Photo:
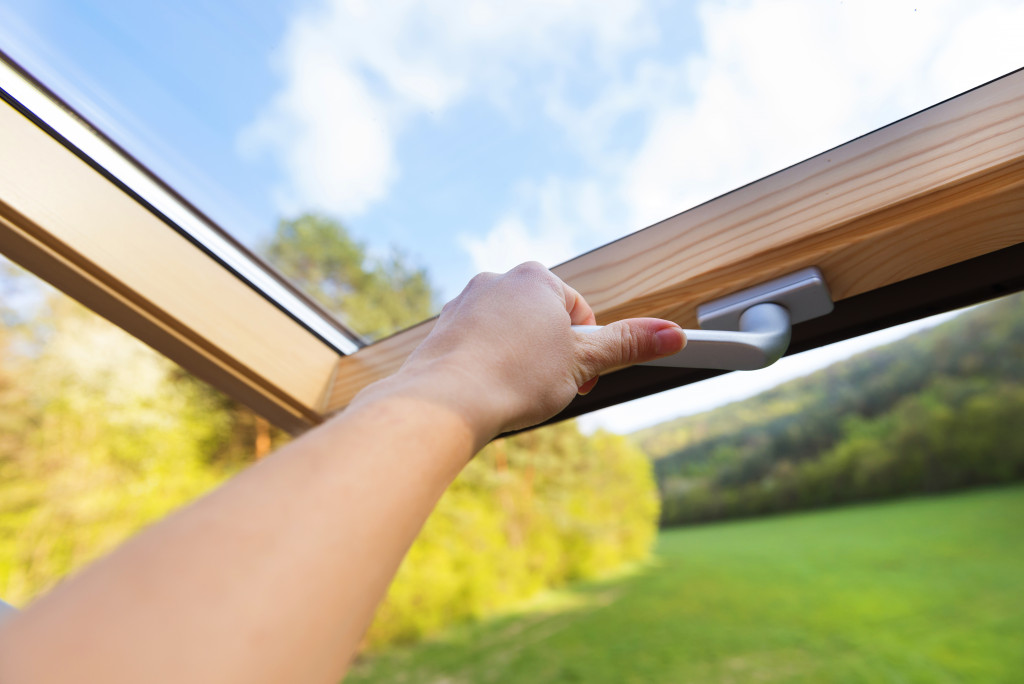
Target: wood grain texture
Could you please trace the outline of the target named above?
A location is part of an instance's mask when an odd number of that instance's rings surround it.
[[[281,426],[296,430],[319,422],[319,409],[338,354],[170,227],[6,103],[0,105],[0,250],[7,255],[221,389],[253,406]]]
[[[699,304],[807,266],[820,267],[837,301],[1024,241],[1024,69],[907,118],[553,268],[554,272],[584,295],[602,324],[632,316],[658,316],[694,328]],[[429,321],[342,359],[323,407],[326,414],[340,409],[366,384],[394,372],[430,329]]]

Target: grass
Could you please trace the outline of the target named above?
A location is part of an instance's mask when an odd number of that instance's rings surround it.
[[[432,642],[386,652],[356,665],[346,682],[432,682],[436,683],[543,682],[1017,682],[1024,679],[1024,486],[666,531],[661,535],[654,563],[629,577],[576,587],[536,606],[537,611],[459,628]]]

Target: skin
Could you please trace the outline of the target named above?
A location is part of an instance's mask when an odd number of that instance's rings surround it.
[[[503,275],[479,274],[442,312],[432,332],[396,374],[365,389],[344,412],[232,479],[219,489],[150,528],[0,626],[0,682],[24,682],[337,682],[344,674],[400,562],[441,494],[475,453],[498,434],[540,422],[561,410],[577,392],[590,390],[602,372],[680,351],[686,340],[676,324],[656,319],[622,320],[590,335],[573,332],[571,324],[594,324],[594,314],[581,296],[540,265],[528,262]]]

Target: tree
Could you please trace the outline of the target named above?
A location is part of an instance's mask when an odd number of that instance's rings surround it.
[[[429,317],[435,313],[435,294],[424,269],[411,267],[401,253],[393,251],[386,259],[371,259],[365,244],[355,240],[339,222],[323,215],[306,214],[294,219],[282,220],[263,251],[269,262],[299,288],[356,331],[370,339],[378,339]]]
[[[342,224],[324,215],[305,214],[296,218],[281,220],[262,250],[268,261],[296,286],[357,332],[370,339],[376,339],[426,318],[434,313],[435,294],[426,271],[410,267],[399,253],[394,253],[382,260],[371,260],[367,246],[353,239]],[[216,406],[228,423],[225,433],[227,442],[217,455],[219,461],[236,465],[263,457],[287,440],[287,435],[244,406],[207,387],[207,402]]]
[[[46,306],[22,325],[6,332],[19,340],[20,352],[4,358],[8,392],[0,392],[0,415],[4,416],[0,446],[0,595],[19,604],[45,589],[58,579],[114,545],[139,528],[208,490],[231,472],[213,462],[225,439],[224,415],[208,403],[208,395],[194,379],[183,377],[173,364],[132,337],[67,298],[54,293],[46,298]]]
[[[621,436],[599,432],[589,438],[581,434],[574,422],[568,421],[493,442],[474,458],[443,497],[408,554],[366,638],[371,646],[415,640],[457,620],[495,613],[544,589],[578,579],[598,577],[625,564],[647,557],[654,539],[659,509],[650,464],[643,453]]]

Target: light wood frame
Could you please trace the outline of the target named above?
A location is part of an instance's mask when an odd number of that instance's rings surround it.
[[[44,94],[4,63],[5,67],[0,119],[0,251],[205,380],[258,411],[280,427],[296,432],[318,423],[323,415],[322,401],[340,353],[284,308],[209,253],[215,246],[221,254],[305,308],[302,315],[322,318],[320,329],[354,352],[359,340],[316,309],[238,244],[226,237],[109,142],[51,99],[33,101],[59,128],[52,127],[22,103]],[[75,144],[98,149],[135,176],[132,180],[180,221],[193,221],[206,232],[210,245],[201,245],[188,233],[99,164]],[[76,144],[61,135],[69,125],[80,137]],[[9,93],[20,86],[21,101]]]

